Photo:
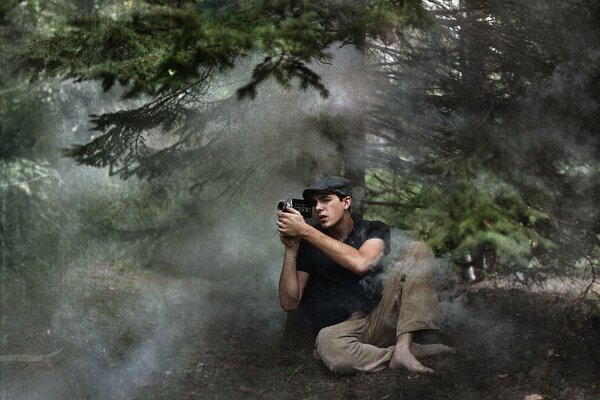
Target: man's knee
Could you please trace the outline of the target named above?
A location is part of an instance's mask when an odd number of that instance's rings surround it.
[[[411,282],[428,281],[433,279],[433,272],[435,265],[435,256],[432,250],[424,242],[414,241],[407,248],[405,252],[399,260],[394,265],[393,271],[397,272],[401,282]]]
[[[419,241],[413,241],[407,248],[405,255],[406,258],[413,258],[421,260],[428,258],[434,257],[434,253],[428,245],[423,242]]]
[[[316,351],[321,360],[330,371],[337,373],[348,373],[353,372],[354,369],[350,361],[350,339],[346,336],[340,335],[333,325],[322,329],[319,333],[316,340]]]

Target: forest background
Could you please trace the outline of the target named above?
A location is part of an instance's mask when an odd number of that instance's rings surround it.
[[[37,315],[62,338],[73,334],[64,310],[81,299],[68,293],[72,277],[72,271],[107,270],[118,275],[144,271],[195,280],[203,303],[213,291],[235,296],[250,290],[257,309],[270,307],[280,259],[273,212],[276,201],[299,193],[311,180],[324,175],[347,175],[356,184],[354,213],[386,222],[406,236],[427,241],[451,275],[469,263],[479,268],[482,278],[532,287],[556,278],[579,282],[579,298],[597,310],[600,219],[600,110],[600,5],[593,1],[415,1],[208,1],[14,0],[0,4],[0,43],[4,54],[0,84],[0,270],[3,311],[15,304],[46,304]]]

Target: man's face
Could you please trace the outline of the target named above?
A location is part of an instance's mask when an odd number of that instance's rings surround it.
[[[319,218],[320,223],[323,228],[328,229],[334,227],[343,217],[346,210],[348,210],[351,204],[351,197],[347,197],[340,199],[338,195],[333,193],[328,194],[315,194],[313,198],[315,209]]]

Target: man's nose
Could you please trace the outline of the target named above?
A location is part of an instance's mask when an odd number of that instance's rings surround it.
[[[318,212],[319,211],[323,209],[322,204],[322,202],[318,201],[316,201],[315,204],[315,208]]]

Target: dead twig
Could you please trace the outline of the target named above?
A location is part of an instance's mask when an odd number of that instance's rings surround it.
[[[63,348],[60,348],[55,351],[44,355],[36,355],[16,354],[0,355],[0,362],[13,362],[32,363],[45,362],[48,364],[50,364],[51,359],[55,357],[62,352]]]
[[[304,364],[301,365],[294,370],[294,371],[289,374],[286,380],[287,383],[301,368],[302,368]]]

